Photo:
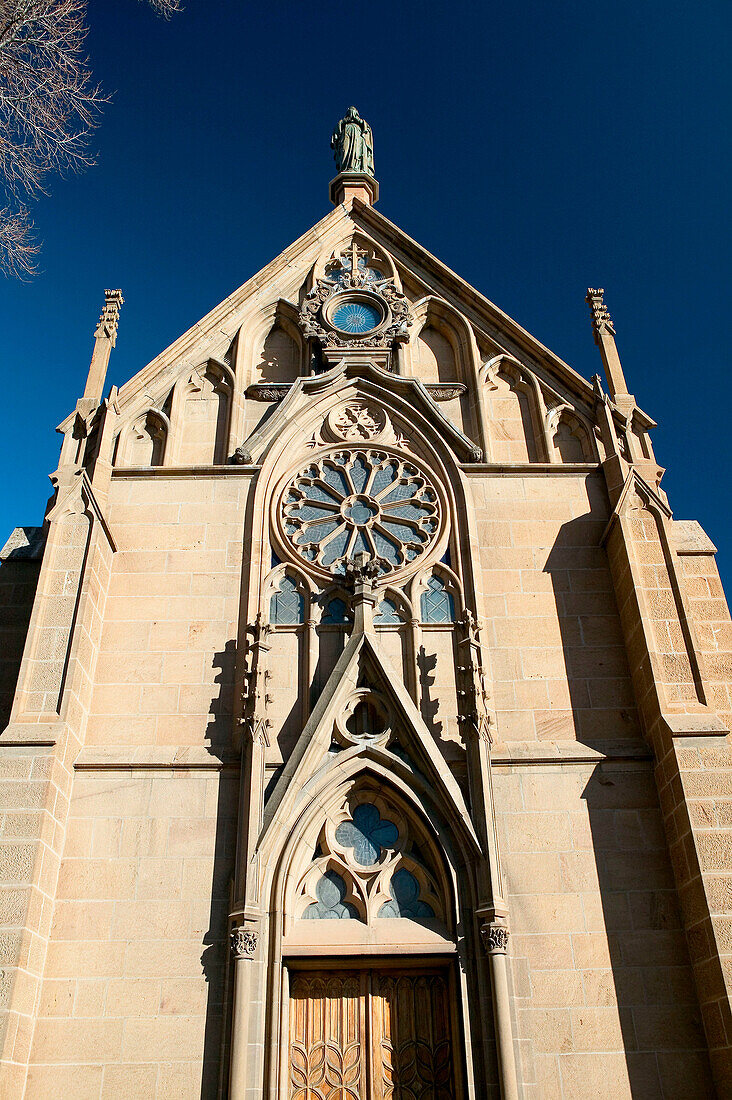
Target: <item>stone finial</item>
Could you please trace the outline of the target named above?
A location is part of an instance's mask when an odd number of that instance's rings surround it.
[[[345,584],[353,591],[354,633],[371,631],[373,627],[373,614],[376,601],[375,582],[380,572],[378,564],[365,552],[361,551],[345,564]]]
[[[611,397],[615,402],[618,395],[626,399],[625,403],[629,408],[634,405],[634,399],[630,400],[622,367],[615,342],[615,328],[610,314],[604,300],[604,288],[588,288],[585,300],[591,312],[594,340],[600,351]]]
[[[592,316],[593,331],[595,338],[595,342],[599,344],[599,337],[605,333],[615,337],[615,331],[610,313],[604,301],[604,288],[588,288],[585,300],[590,308]]]
[[[116,344],[116,340],[120,310],[124,300],[121,289],[112,290],[105,289],[105,303],[94,334],[96,339],[105,338],[110,341],[113,348]]]
[[[107,290],[105,292],[105,303],[94,333],[95,343],[84,392],[82,399],[89,410],[101,402],[111,350],[116,344],[120,310],[124,301],[121,290]]]

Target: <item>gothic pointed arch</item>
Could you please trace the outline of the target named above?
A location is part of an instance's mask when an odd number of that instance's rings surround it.
[[[492,460],[496,462],[517,463],[547,461],[548,457],[543,427],[542,399],[537,377],[517,360],[510,356],[502,354],[492,358],[481,367],[480,374],[488,401],[488,427]]]

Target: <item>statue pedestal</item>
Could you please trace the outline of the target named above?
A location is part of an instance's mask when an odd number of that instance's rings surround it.
[[[379,185],[377,180],[367,173],[343,172],[336,176],[329,185],[329,192],[331,200],[335,205],[346,203],[354,197],[369,205],[375,204],[378,200],[379,194]]]

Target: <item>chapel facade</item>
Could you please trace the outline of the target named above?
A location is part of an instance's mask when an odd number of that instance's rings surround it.
[[[333,135],[337,169],[329,214],[120,388],[104,389],[123,299],[107,290],[84,394],[61,426],[61,456],[42,528],[16,528],[1,554],[0,753],[1,1094],[9,1100],[104,1098],[274,1100],[701,1100],[732,1095],[732,770],[729,750],[732,631],[710,540],[697,522],[674,519],[649,436],[654,424],[628,391],[602,289],[586,298],[605,377],[589,382],[378,212],[371,131],[352,107]]]

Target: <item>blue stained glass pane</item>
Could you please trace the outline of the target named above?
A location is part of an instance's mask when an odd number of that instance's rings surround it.
[[[398,484],[388,493],[381,500],[382,505],[399,501],[410,499],[416,495],[418,491],[418,487],[414,485],[404,484]]]
[[[393,876],[389,885],[389,890],[392,900],[384,904],[379,911],[378,917],[396,917],[417,919],[435,917],[434,911],[430,905],[419,899],[420,889],[418,879],[404,868],[400,868]]]
[[[307,486],[304,490],[309,500],[320,501],[333,504],[337,502],[337,494],[328,491],[320,485]],[[323,479],[330,484],[329,478],[327,476]],[[334,488],[339,488],[339,486],[334,486]]]
[[[384,558],[392,565],[396,566],[399,562],[399,552],[397,546],[386,538],[379,532],[374,530],[372,533],[375,543],[378,555]]]
[[[349,471],[356,493],[362,493],[366,485],[371,470],[361,458],[357,457],[354,461]]]
[[[344,515],[356,525],[363,525],[368,523],[377,513],[377,509],[364,500],[357,500],[344,511]]]
[[[417,520],[424,514],[424,509],[411,502],[389,507],[386,513],[389,516],[399,517]]]
[[[389,463],[383,468],[378,470],[375,475],[371,491],[373,496],[377,496],[389,486],[397,475],[398,467],[396,463]]]
[[[324,481],[340,495],[345,496],[350,495],[350,488],[347,483],[345,476],[342,470],[331,466],[326,466],[324,470],[323,477]]]
[[[331,314],[331,320],[334,326],[343,331],[356,334],[368,332],[379,325],[381,318],[381,311],[375,306],[363,301],[347,301],[336,307]]]
[[[421,614],[423,623],[454,623],[454,601],[452,595],[447,591],[443,582],[437,576],[429,579],[427,591],[422,594],[421,601]]]
[[[363,552],[370,556],[371,556],[371,547],[367,539],[363,530],[359,528],[357,531],[356,536],[351,554],[351,557],[355,557],[356,554]]]
[[[318,901],[307,906],[303,914],[303,919],[355,919],[359,916],[353,904],[343,902],[347,892],[346,884],[342,877],[332,870],[328,869],[318,883],[315,891]]]
[[[302,520],[306,520],[324,518],[334,513],[325,510],[317,504],[309,503],[303,503],[292,510],[292,515]]]
[[[342,532],[334,536],[324,549],[322,559],[324,565],[329,566],[345,553],[350,533],[345,527]]]
[[[370,803],[363,803],[354,808],[352,821],[342,822],[338,827],[335,834],[336,841],[345,847],[353,847],[355,861],[362,866],[372,866],[378,862],[383,847],[392,847],[398,839],[398,829],[393,822],[381,818],[378,808]]]
[[[302,623],[304,619],[304,598],[297,590],[295,582],[289,577],[285,576],[280,583],[279,590],[273,594],[270,604],[270,621],[277,625],[293,625]]]
[[[340,598],[334,597],[328,604],[324,614],[321,620],[322,624],[344,624],[348,622],[348,618],[346,604]]]
[[[384,527],[402,541],[408,542],[415,541],[424,541],[425,536],[421,531],[392,519],[389,514],[383,514],[381,521]]]
[[[311,543],[320,543],[325,538],[336,530],[340,524],[340,518],[337,517],[326,522],[314,524],[308,528],[307,535],[307,541]]]
[[[399,624],[403,622],[396,605],[391,599],[384,599],[379,605],[374,620],[375,625],[390,625]]]

